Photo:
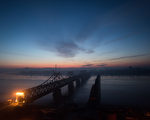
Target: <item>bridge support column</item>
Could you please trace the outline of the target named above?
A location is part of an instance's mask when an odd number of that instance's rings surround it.
[[[62,101],[61,97],[62,99],[61,89],[55,89],[53,93],[53,99],[54,103],[56,103],[57,104],[62,102]]]
[[[69,83],[68,86],[68,93],[69,95],[73,93],[74,91],[74,85],[73,81]]]
[[[86,79],[84,76],[82,76],[81,81],[81,85],[83,85],[85,83]]]
[[[79,78],[80,79],[76,80],[76,87],[79,87],[81,83],[81,79]]]

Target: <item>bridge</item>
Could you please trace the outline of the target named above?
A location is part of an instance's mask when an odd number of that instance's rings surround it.
[[[68,85],[68,89],[71,91],[74,86],[74,80],[76,84],[76,86],[78,86],[83,83],[87,80],[89,79],[90,75],[90,73],[89,72],[85,72],[81,73],[78,75],[67,77],[64,76],[59,73],[61,72],[55,72],[48,78],[50,79],[48,79],[41,84],[37,86],[23,90],[22,93],[23,91],[24,98],[19,98],[18,101],[25,101],[25,103],[31,103],[36,100],[52,92],[54,97],[58,95],[55,94],[62,91],[61,90],[60,88],[64,86]]]
[[[98,74],[95,80],[95,82],[92,86],[90,96],[88,101],[88,105],[91,107],[95,107],[101,104],[101,76],[99,75]]]

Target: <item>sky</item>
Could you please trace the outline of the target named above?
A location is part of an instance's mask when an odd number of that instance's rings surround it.
[[[16,68],[33,67],[38,68],[53,67],[57,64],[58,67],[105,67],[150,66],[150,1],[148,0],[111,0],[38,0],[0,0],[0,68]]]

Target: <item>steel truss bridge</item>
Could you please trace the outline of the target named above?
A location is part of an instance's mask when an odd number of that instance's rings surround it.
[[[69,84],[73,85],[74,80],[76,82],[76,86],[78,86],[82,83],[84,83],[84,81],[88,80],[90,76],[89,72],[84,72],[79,74],[79,75],[67,77],[61,75],[60,72],[53,72],[53,74],[48,78],[50,79],[48,79],[41,84],[37,86],[30,88],[26,89],[23,91],[25,95],[25,99],[26,103],[31,103],[36,100],[48,94],[57,90],[66,85],[71,85]]]

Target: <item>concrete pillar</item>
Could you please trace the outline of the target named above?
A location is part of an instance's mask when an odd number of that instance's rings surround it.
[[[74,91],[74,85],[73,81],[69,83],[68,86],[68,93],[69,95],[73,93]]]
[[[61,97],[62,99],[61,89],[55,89],[53,93],[53,99],[54,103],[58,104],[62,102],[62,101]]]
[[[82,86],[84,83],[84,77],[83,76],[79,79],[81,80],[80,83]]]
[[[80,78],[76,80],[76,87],[79,87],[81,83],[81,79]]]

